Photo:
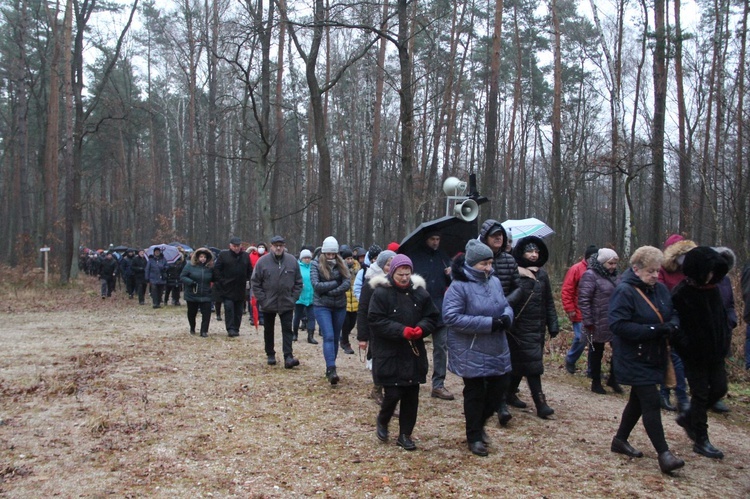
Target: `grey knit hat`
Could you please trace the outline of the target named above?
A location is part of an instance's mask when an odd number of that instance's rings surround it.
[[[488,246],[475,239],[470,239],[467,243],[465,249],[465,256],[466,262],[469,266],[473,266],[482,261],[493,258],[493,252]]]
[[[321,253],[339,253],[339,245],[337,240],[333,236],[329,236],[324,239],[321,249]]]
[[[377,266],[382,270],[387,263],[390,259],[396,256],[395,252],[388,250],[384,250],[379,253],[376,262]]]

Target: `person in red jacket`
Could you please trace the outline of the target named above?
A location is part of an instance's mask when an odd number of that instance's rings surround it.
[[[585,339],[582,334],[582,315],[578,303],[578,288],[581,277],[588,268],[588,261],[590,257],[598,252],[598,248],[594,245],[589,245],[585,251],[583,259],[570,267],[564,279],[562,287],[562,300],[563,308],[572,323],[574,334],[574,339],[565,359],[565,365],[566,369],[570,374],[574,374],[576,370],[575,366],[585,348],[586,344]]]

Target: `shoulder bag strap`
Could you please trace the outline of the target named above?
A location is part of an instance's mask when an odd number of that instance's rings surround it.
[[[635,286],[633,286],[634,288],[640,295],[649,305],[652,309],[657,315],[661,323],[665,323],[663,317],[657,308],[653,303],[645,294],[641,289]]]

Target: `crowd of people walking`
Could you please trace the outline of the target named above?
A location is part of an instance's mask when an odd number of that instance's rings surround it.
[[[277,315],[281,326],[283,365],[288,370],[301,365],[293,350],[302,330],[308,343],[317,346],[316,328],[322,340],[321,371],[332,387],[343,381],[336,362],[339,354],[354,355],[350,337],[355,328],[358,348],[372,370],[372,397],[381,407],[375,419],[375,437],[387,443],[391,419],[398,417],[397,445],[409,451],[418,448],[413,435],[418,419],[420,385],[426,383],[430,364],[424,339],[430,337],[432,345],[431,397],[447,401],[456,399],[445,383],[447,370],[462,379],[466,440],[471,454],[488,456],[491,445],[484,427],[496,415],[501,426],[507,426],[513,417],[511,409],[528,407],[519,396],[519,385],[525,377],[538,418],[549,419],[555,414],[542,387],[545,338],[555,338],[561,329],[554,300],[554,286],[545,268],[550,254],[544,239],[534,236],[523,237],[513,243],[502,224],[490,218],[459,254],[450,256],[441,248],[441,232],[426,232],[423,242],[399,253],[398,244],[349,247],[328,235],[319,246],[302,248],[297,256],[288,251],[285,238],[277,234],[270,241],[270,252],[263,243],[246,247],[237,236],[230,239],[226,250],[199,248],[168,263],[158,246],[148,253],[128,249],[118,260],[111,251],[84,257],[83,268],[101,279],[101,298],[110,298],[119,275],[128,296],[143,304],[147,285],[155,308],[170,302],[180,306],[181,291],[186,304],[189,333],[207,337],[214,312],[219,320],[223,309],[227,337],[239,337],[244,314],[262,327],[267,365],[276,365],[275,326]],[[725,362],[737,317],[728,273],[736,263],[733,252],[727,248],[702,247],[675,234],[664,243],[664,250],[646,245],[635,250],[624,270],[615,249],[590,245],[566,275],[562,285],[562,308],[572,323],[574,338],[563,365],[568,373],[576,374],[578,361],[587,349],[586,370],[594,394],[624,393],[623,385],[631,387],[617,429],[613,428],[611,451],[634,459],[645,456],[628,441],[640,419],[657,454],[659,469],[668,474],[686,464],[669,450],[663,429],[661,409],[674,409],[697,454],[720,460],[725,455],[708,440],[708,410],[719,407],[728,389]],[[747,323],[750,306],[750,263],[743,270],[741,282]],[[746,367],[750,369],[750,330],[747,326]],[[672,407],[668,396],[674,388],[678,407]]]

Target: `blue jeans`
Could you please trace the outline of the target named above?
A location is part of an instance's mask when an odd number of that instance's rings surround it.
[[[750,369],[750,324],[748,324],[746,330],[745,356],[746,368],[746,369]]]
[[[671,352],[671,358],[674,366],[676,379],[676,386],[674,390],[677,398],[678,405],[684,407],[688,407],[690,402],[687,392],[687,386],[685,374],[685,370],[683,362],[677,353],[673,349]],[[670,393],[670,389],[662,385],[660,390],[662,397],[668,398]]]
[[[446,375],[447,357],[447,326],[441,326],[432,333],[433,351],[433,364],[432,387],[434,389],[443,388]]]
[[[573,322],[572,325],[573,326],[574,338],[565,360],[566,364],[575,364],[579,359],[585,349],[586,343],[582,333],[582,322]]]
[[[314,306],[312,305],[307,306],[299,303],[295,304],[292,329],[296,333],[299,329],[299,327],[302,317],[306,317],[306,330],[310,333],[315,333],[315,321]]]
[[[341,332],[346,315],[346,308],[334,308],[314,306],[315,318],[323,337],[323,353],[327,369],[335,366]]]

